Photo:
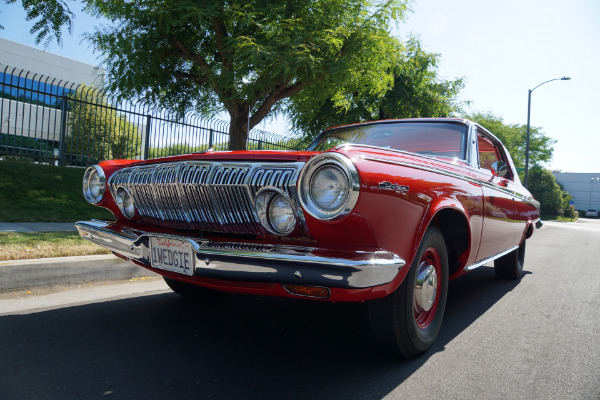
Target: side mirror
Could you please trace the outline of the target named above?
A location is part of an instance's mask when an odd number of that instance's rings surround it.
[[[508,166],[505,162],[501,161],[497,161],[492,164],[491,169],[491,170],[493,177],[498,177],[503,178],[506,174],[508,171]]]

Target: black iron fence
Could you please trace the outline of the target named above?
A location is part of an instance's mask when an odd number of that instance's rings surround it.
[[[80,84],[75,84],[6,66],[0,68],[0,157],[75,166],[86,166],[103,160],[120,158],[135,159],[146,159],[197,152],[209,149],[224,150],[229,146],[229,122],[217,119],[208,119],[190,113],[182,119],[175,118],[168,111],[149,107],[140,103],[117,101],[96,88]],[[247,142],[247,149],[298,149],[301,145],[299,140],[253,128]]]

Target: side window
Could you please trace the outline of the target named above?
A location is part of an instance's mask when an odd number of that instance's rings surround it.
[[[504,157],[501,148],[496,144],[488,137],[480,131],[477,133],[478,143],[479,168],[487,170],[491,172],[492,166],[495,162],[499,161],[503,162],[507,162]],[[510,169],[504,178],[512,180]]]
[[[501,160],[498,150],[491,140],[485,137],[480,133],[478,133],[478,142],[479,164],[480,168],[492,171],[491,170],[491,167],[494,162]]]

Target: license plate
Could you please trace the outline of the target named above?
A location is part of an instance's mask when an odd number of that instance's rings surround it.
[[[193,248],[191,243],[187,241],[168,238],[156,237],[150,237],[150,250],[151,266],[157,268],[171,271],[191,276],[194,272],[194,260],[195,260]]]

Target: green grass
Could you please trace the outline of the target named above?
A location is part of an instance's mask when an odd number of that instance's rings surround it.
[[[578,218],[570,218],[558,215],[546,215],[546,214],[541,216],[542,221],[548,221],[567,222],[573,222],[577,221]]]
[[[114,219],[111,212],[102,208],[90,205],[82,196],[82,181],[85,168],[78,168],[58,167],[24,162],[8,161],[0,161],[0,221],[5,222],[73,222],[79,220],[87,220],[92,218],[109,219]]]
[[[6,233],[0,232],[0,261],[57,257],[103,254],[109,254],[109,251],[86,240],[81,239],[77,232],[47,232],[25,233]]]

